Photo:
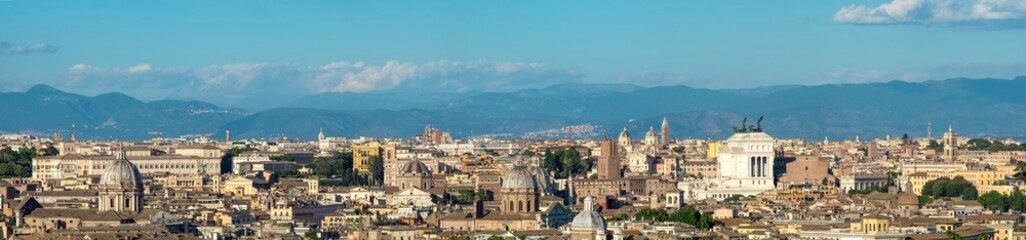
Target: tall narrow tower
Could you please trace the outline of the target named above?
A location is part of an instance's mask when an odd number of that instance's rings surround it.
[[[943,155],[945,160],[952,161],[957,161],[957,156],[958,138],[957,134],[953,129],[953,127],[949,125],[949,130],[944,135],[943,140]]]
[[[661,128],[661,135],[660,144],[663,146],[668,146],[669,142],[669,132],[670,130],[668,122],[666,117],[664,115],[664,117]]]
[[[620,148],[617,144],[617,142],[607,138],[600,141],[600,147],[601,155],[598,159],[598,179],[616,179],[620,178],[620,173],[621,163],[619,150]]]
[[[227,144],[231,144],[231,133],[230,129],[226,129],[225,138],[226,136],[226,142]]]

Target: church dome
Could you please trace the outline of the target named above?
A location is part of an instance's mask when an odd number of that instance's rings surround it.
[[[427,165],[416,159],[406,163],[400,168],[400,174],[405,175],[430,176],[431,176],[431,172]]]
[[[591,228],[599,230],[606,230],[605,222],[601,215],[594,210],[594,197],[589,196],[584,199],[584,208],[581,212],[576,215],[571,223],[571,228]]]
[[[653,127],[650,127],[649,131],[646,133],[644,141],[646,145],[656,145],[658,142],[658,136],[655,131]]]
[[[624,128],[620,134],[619,138],[621,141],[624,140],[630,140],[631,138],[631,136],[629,132],[625,126]]]
[[[507,175],[503,180],[501,187],[504,189],[535,189],[537,185],[534,178],[530,172],[524,167],[519,166],[513,168]]]
[[[111,163],[104,171],[99,182],[99,186],[104,189],[117,189],[128,190],[132,189],[141,190],[143,187],[141,175],[137,167],[126,159],[120,158]]]

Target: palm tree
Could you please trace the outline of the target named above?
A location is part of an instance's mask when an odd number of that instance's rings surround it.
[[[964,240],[964,238],[958,234],[950,230],[947,230],[945,234],[949,239],[956,240]]]

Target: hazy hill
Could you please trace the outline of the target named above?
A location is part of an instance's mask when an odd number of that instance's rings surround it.
[[[926,136],[928,121],[933,123],[933,136],[940,136],[950,123],[963,135],[981,136],[1021,137],[1026,131],[1026,125],[1020,124],[1026,117],[1026,95],[1020,94],[1026,87],[1026,76],[1011,80],[989,79],[955,79],[917,83],[894,81],[882,83],[808,86],[776,92],[757,99],[751,102],[723,110],[751,116],[766,115],[769,124],[775,127],[778,135],[811,138],[821,138],[825,136],[852,138],[857,134],[868,136],[899,135],[906,132],[914,136]]]
[[[321,127],[330,136],[352,136],[406,137],[419,133],[427,123],[451,131],[456,137],[497,133],[520,133],[559,128],[566,125],[591,124],[603,126],[602,133],[614,136],[625,126],[639,139],[651,127],[658,128],[664,115],[668,118],[675,138],[722,138],[731,135],[731,128],[747,116],[751,125],[760,116],[765,116],[764,127],[773,136],[784,137],[850,139],[859,134],[865,139],[908,133],[913,136],[925,136],[927,121],[933,122],[934,136],[940,136],[950,123],[964,136],[1024,137],[1026,113],[1026,76],[1010,80],[992,79],[954,79],[914,83],[898,81],[880,83],[803,86],[792,85],[744,89],[711,90],[684,86],[642,87],[629,84],[563,84],[537,89],[527,89],[509,92],[457,93],[335,93],[310,96],[292,103],[294,107],[265,110],[250,115],[238,109],[221,108],[205,102],[172,100],[144,102],[118,92],[90,97],[67,93],[41,84],[22,93],[0,93],[0,104],[7,106],[0,115],[0,131],[48,134],[57,129],[67,130],[72,123],[78,124],[80,136],[107,138],[146,138],[149,131],[163,131],[167,137],[190,133],[218,133],[229,127],[239,137],[263,137],[282,136],[313,138]]]
[[[37,85],[24,92],[0,93],[0,102],[4,107],[0,116],[0,131],[9,132],[25,132],[48,136],[54,131],[61,131],[64,138],[69,139],[71,124],[77,125],[77,136],[87,138],[118,138],[139,139],[148,137],[148,132],[163,132],[165,136],[173,136],[196,133],[208,133],[220,126],[247,114],[243,110],[221,108],[205,102],[168,100],[144,102],[120,93],[109,93],[90,97],[64,92],[46,85]]]
[[[557,119],[539,120],[521,117],[494,117],[485,115],[454,112],[445,112],[414,109],[410,110],[362,110],[352,111],[288,108],[279,108],[260,112],[237,120],[222,127],[232,129],[233,136],[246,137],[264,137],[285,136],[315,139],[320,128],[324,129],[326,135],[351,137],[366,136],[391,137],[408,137],[422,132],[429,123],[438,129],[448,130],[457,136],[465,136],[501,132],[521,132],[539,128],[553,128],[566,124]]]

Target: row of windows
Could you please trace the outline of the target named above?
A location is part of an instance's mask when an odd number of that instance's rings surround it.
[[[518,207],[514,208],[514,201],[509,201],[508,204],[508,209],[512,211],[515,209],[515,211],[521,212],[526,211],[532,211],[531,208],[532,206],[531,201],[527,201],[526,204],[527,209],[523,208],[525,207],[524,201],[518,201],[516,205]]]
[[[771,146],[769,145],[750,145],[749,147],[748,145],[748,150],[770,150],[771,148]]]

